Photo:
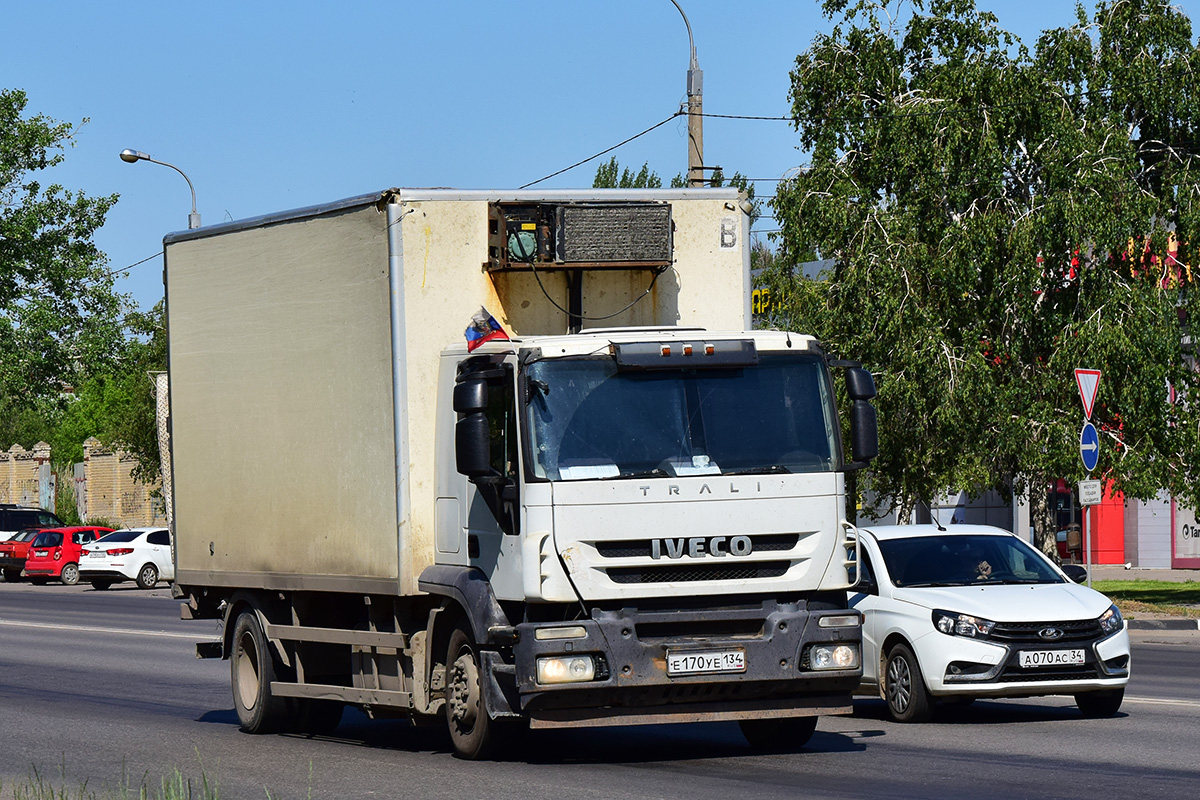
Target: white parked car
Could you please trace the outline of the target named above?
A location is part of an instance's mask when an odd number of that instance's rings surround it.
[[[132,580],[142,589],[152,588],[161,580],[174,580],[174,572],[169,529],[156,527],[142,527],[115,531],[86,546],[79,560],[80,581],[90,582],[95,589],[103,590],[118,582]]]
[[[918,722],[930,717],[935,701],[968,702],[976,698],[1071,695],[1085,717],[1110,717],[1119,711],[1130,672],[1130,642],[1125,622],[1110,598],[1072,581],[1037,550],[1009,532],[986,526],[952,525],[945,529],[931,525],[860,528],[860,584],[850,593],[851,605],[863,613],[863,685],[886,699],[891,717],[900,722]]]

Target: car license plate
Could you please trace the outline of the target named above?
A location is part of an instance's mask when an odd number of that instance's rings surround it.
[[[683,675],[730,672],[744,672],[746,667],[745,652],[741,649],[667,652],[667,675]]]
[[[1021,667],[1060,666],[1076,666],[1085,664],[1084,649],[1065,649],[1063,650],[1045,650],[1019,651],[1019,663]]]
[[[34,552],[36,557],[43,558],[48,556],[48,551],[44,550],[38,550]]]
[[[89,557],[94,558],[103,558],[106,554],[102,551],[95,551],[90,553],[89,552]]]

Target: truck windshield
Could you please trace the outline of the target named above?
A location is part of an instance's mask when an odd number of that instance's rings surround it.
[[[648,371],[619,371],[612,358],[547,359],[528,365],[528,414],[534,476],[552,480],[752,473],[826,472],[836,470],[839,456],[836,417],[826,370],[818,356],[761,354],[758,365],[737,368]]]

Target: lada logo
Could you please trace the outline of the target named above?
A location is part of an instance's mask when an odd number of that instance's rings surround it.
[[[1048,641],[1055,641],[1061,639],[1065,633],[1061,629],[1053,627],[1045,627],[1038,631],[1038,636],[1042,639]]]
[[[664,555],[668,558],[679,559],[685,556],[692,558],[704,558],[707,554],[715,557],[734,556],[748,556],[753,552],[752,539],[747,535],[729,536],[651,539],[651,558],[660,560]]]

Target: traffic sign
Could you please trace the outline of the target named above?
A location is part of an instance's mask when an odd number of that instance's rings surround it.
[[[1098,432],[1093,424],[1085,421],[1080,436],[1080,455],[1086,469],[1089,473],[1094,470],[1098,462],[1099,448]]]
[[[1078,486],[1080,506],[1086,506],[1099,505],[1103,498],[1102,484],[1100,480],[1084,480],[1079,482]]]
[[[1076,368],[1074,372],[1079,390],[1085,414],[1085,418],[1089,420],[1091,416],[1100,378],[1102,373],[1098,370]]]

